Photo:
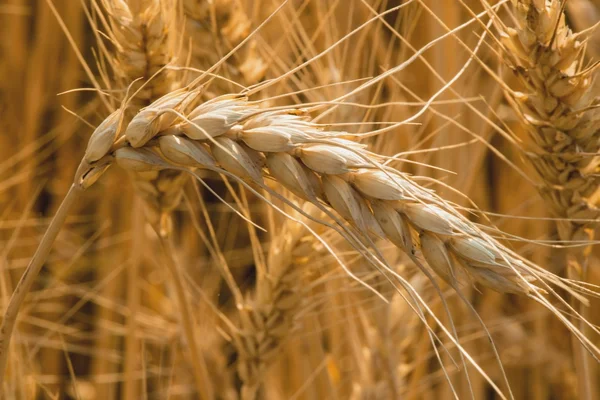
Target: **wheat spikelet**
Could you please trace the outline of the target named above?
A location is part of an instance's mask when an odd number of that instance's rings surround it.
[[[115,46],[113,67],[117,75],[121,80],[121,88],[127,87],[135,79],[144,78],[139,85],[146,84],[137,96],[141,103],[152,101],[172,91],[177,82],[173,71],[165,67],[173,63],[176,58],[176,45],[177,33],[175,29],[175,12],[176,2],[172,0],[146,0],[140,1],[137,10],[132,7],[130,2],[123,0],[102,0],[107,13],[110,26],[110,35]]]

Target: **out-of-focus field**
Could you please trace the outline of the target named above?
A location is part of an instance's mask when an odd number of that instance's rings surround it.
[[[115,164],[77,199],[17,316],[0,397],[7,399],[298,399],[380,400],[395,399],[594,399],[600,389],[597,365],[555,314],[528,296],[492,291],[468,278],[460,288],[461,298],[446,280],[431,281],[403,251],[380,237],[361,250],[329,227],[311,221],[266,189],[249,190],[241,183],[209,170],[197,170],[207,187],[179,171],[128,173]],[[310,115],[326,130],[345,131],[344,138],[365,144],[374,153],[397,158],[380,161],[413,177],[424,188],[435,190],[452,208],[473,222],[491,227],[488,233],[522,257],[559,276],[588,282],[590,307],[580,306],[563,287],[545,297],[596,345],[595,325],[599,320],[594,285],[600,282],[591,217],[584,215],[587,236],[570,242],[557,230],[556,213],[538,190],[543,180],[531,164],[530,118],[516,111],[509,92],[529,90],[507,64],[500,40],[503,27],[517,27],[516,7],[523,4],[556,5],[573,31],[582,32],[600,21],[600,3],[596,0],[522,0],[498,3],[490,24],[492,0],[287,0],[249,0],[0,0],[0,309],[4,309],[73,180],[93,130],[124,103],[123,123],[161,96],[181,88],[225,58],[220,65],[203,78],[202,102],[272,81],[251,97],[264,108],[312,107]],[[598,108],[594,60],[598,61],[600,34],[592,29],[580,38],[581,71],[590,68],[589,110]],[[416,312],[414,302],[391,273],[382,273],[363,253],[375,254],[420,295],[438,319]],[[265,185],[310,215],[334,225],[331,218],[268,176]],[[592,325],[584,327],[566,307],[571,303]],[[578,185],[579,174],[560,176],[565,186]],[[466,358],[442,325],[455,333]],[[371,78],[377,82],[346,97]],[[597,194],[584,197],[594,211]],[[599,142],[597,127],[588,140]],[[599,174],[594,160],[588,175]],[[574,253],[582,263],[568,265]],[[588,118],[598,126],[598,113]]]

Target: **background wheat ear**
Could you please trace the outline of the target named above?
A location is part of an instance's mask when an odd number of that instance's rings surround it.
[[[566,219],[558,223],[559,234],[564,241],[584,241],[592,236],[595,228],[594,222],[576,222],[582,220],[596,221],[598,214],[596,203],[598,185],[595,169],[597,165],[596,157],[591,156],[598,151],[596,137],[600,129],[600,125],[593,87],[594,78],[597,70],[597,66],[586,67],[582,41],[586,38],[572,32],[565,22],[565,16],[558,0],[540,6],[533,2],[515,1],[515,15],[519,24],[514,28],[507,28],[502,32],[503,44],[509,52],[504,53],[506,62],[510,65],[521,82],[523,92],[509,93],[536,147],[529,149],[527,153],[543,181],[541,192],[555,214]],[[590,252],[585,250],[574,249],[573,254]]]
[[[108,33],[113,48],[106,56],[107,63],[111,65],[115,75],[113,85],[121,90],[129,87],[129,91],[135,95],[133,99],[127,100],[130,104],[127,109],[129,115],[125,115],[125,124],[129,123],[131,112],[135,114],[137,110],[174,91],[183,86],[182,77],[174,68],[183,61],[179,58],[180,43],[183,33],[180,29],[182,16],[178,13],[177,2],[173,0],[127,2],[114,0],[103,0],[103,5],[106,11],[108,23]],[[134,174],[134,181],[139,194],[144,196],[148,218],[154,226],[159,226],[159,231],[168,232],[171,228],[171,213],[180,202],[185,176],[175,173],[157,172],[144,174]],[[164,119],[168,116],[154,115],[151,111],[146,118]]]
[[[308,259],[317,256],[312,254],[314,243],[306,229],[298,221],[286,221],[270,245],[265,270],[259,270],[254,295],[240,311],[238,331],[232,333],[235,346],[238,352],[237,369],[243,384],[240,392],[242,399],[255,399],[261,397],[261,387],[271,364],[276,360],[298,322],[298,315],[302,309],[303,296],[307,293],[304,285],[310,268]],[[304,209],[311,215],[319,215],[319,210],[308,205]]]
[[[584,244],[594,239],[599,215],[598,202],[600,191],[598,173],[598,159],[600,127],[600,118],[594,86],[597,76],[597,64],[587,65],[584,47],[585,36],[573,32],[566,22],[563,1],[540,2],[516,0],[512,4],[517,26],[509,27],[499,24],[505,63],[513,70],[521,85],[511,92],[507,92],[507,96],[528,131],[531,145],[524,150],[541,179],[539,191],[552,213],[561,219],[557,222],[558,235],[564,243],[578,245],[567,250],[567,276],[585,281],[589,280],[589,258],[592,248]],[[594,398],[596,390],[590,382],[595,374],[595,368],[575,343],[580,388],[585,398]],[[583,315],[590,315],[586,309],[582,309]]]

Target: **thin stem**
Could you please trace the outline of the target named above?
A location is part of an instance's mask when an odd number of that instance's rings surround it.
[[[180,313],[180,317],[184,332],[185,340],[189,347],[190,355],[196,387],[199,395],[202,399],[209,400],[214,398],[214,390],[210,381],[207,367],[201,354],[196,340],[193,315],[191,311],[191,303],[186,295],[183,276],[177,263],[171,243],[167,235],[161,235],[159,226],[153,224],[153,228],[157,234],[163,251],[166,264],[170,272],[174,286]]]
[[[134,208],[132,211],[132,231],[134,232],[131,250],[131,263],[127,271],[127,307],[129,311],[127,318],[127,334],[125,338],[124,382],[122,394],[124,399],[132,399],[139,398],[139,383],[135,378],[136,368],[140,367],[139,352],[140,344],[136,334],[138,328],[137,317],[139,312],[140,302],[140,292],[137,285],[140,268],[142,261],[146,236],[142,234],[145,224],[142,200],[136,197],[134,201]]]
[[[577,372],[578,390],[581,399],[590,400],[596,398],[596,390],[593,385],[595,373],[590,362],[590,356],[584,347],[577,339],[577,337],[572,336],[572,344],[575,367]],[[571,254],[567,256],[567,276],[571,279],[587,282],[587,267],[588,259],[587,252],[585,251],[575,255]],[[572,300],[573,307],[577,308],[583,317],[589,317],[589,308],[573,299]],[[575,318],[573,323],[577,324],[583,335],[587,335],[589,330],[583,321],[579,321]]]
[[[0,327],[0,393],[2,393],[5,372],[11,337],[15,326],[18,313],[24,301],[27,294],[47,259],[60,230],[66,219],[69,210],[83,189],[78,183],[74,183],[70,188],[51,222],[29,264],[20,279],[10,299]]]

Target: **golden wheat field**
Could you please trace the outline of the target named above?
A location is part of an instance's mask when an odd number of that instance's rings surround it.
[[[600,399],[600,262],[595,233],[600,213],[600,0],[0,0],[0,399],[166,399],[235,400]]]

